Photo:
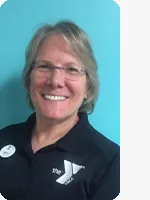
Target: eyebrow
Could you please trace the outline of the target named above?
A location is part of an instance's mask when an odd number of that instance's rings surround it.
[[[46,60],[37,60],[39,59],[35,60],[35,63],[40,63],[53,65],[54,64],[50,61]]]
[[[35,60],[35,63],[38,62],[41,64],[45,64],[50,65],[56,66],[55,65],[52,61],[48,60]],[[80,67],[79,63],[76,63],[72,61],[68,62],[67,62],[62,65],[65,66],[76,66]]]

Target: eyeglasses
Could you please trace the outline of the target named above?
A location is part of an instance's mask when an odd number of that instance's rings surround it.
[[[45,64],[36,64],[36,63],[32,66],[34,67],[33,70],[36,70],[37,74],[36,75],[37,77],[41,77],[45,78],[50,76],[48,75],[52,75],[54,71],[55,70],[57,69],[61,71],[65,78],[72,80],[75,80],[79,78],[79,77],[84,75],[87,74],[87,70],[79,68],[80,67],[64,67],[52,66]]]

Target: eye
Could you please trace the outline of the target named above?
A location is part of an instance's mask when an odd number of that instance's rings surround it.
[[[37,68],[37,70],[42,71],[49,71],[50,69],[51,68],[47,65],[41,64],[43,65],[38,65]]]
[[[66,69],[68,73],[73,74],[80,74],[80,73],[79,69],[72,67],[67,67]]]
[[[46,65],[41,65],[37,66],[37,68],[47,69],[50,68]]]

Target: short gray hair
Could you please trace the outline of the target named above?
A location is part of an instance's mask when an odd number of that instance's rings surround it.
[[[43,41],[43,40],[52,35],[57,34],[61,35],[69,45],[71,48],[73,52],[80,60],[83,65],[87,70],[88,71],[87,75],[88,87],[89,89],[88,94],[88,98],[84,100],[82,104],[79,109],[79,112],[83,112],[92,113],[93,111],[98,97],[99,89],[98,69],[97,65],[90,42],[86,33],[78,26],[74,23],[74,22],[66,20],[62,20],[64,21],[60,21],[53,25],[48,24],[44,25],[43,25],[36,31],[28,45],[26,49],[25,56],[25,64],[23,72],[23,79],[24,85],[27,91],[27,98],[29,105],[30,106],[32,110],[34,110],[34,106],[30,97],[29,86],[30,88],[30,76],[32,69],[32,65],[35,60],[38,49]]]

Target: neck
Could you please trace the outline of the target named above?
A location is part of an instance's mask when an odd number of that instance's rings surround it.
[[[36,114],[36,124],[32,134],[32,142],[33,150],[35,151],[45,146],[56,143],[59,139],[66,135],[71,129],[78,121],[78,117],[77,114],[71,117],[66,120],[57,122],[49,119],[45,119],[44,117],[38,116],[37,112]]]

